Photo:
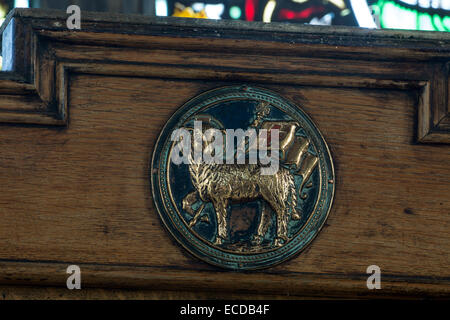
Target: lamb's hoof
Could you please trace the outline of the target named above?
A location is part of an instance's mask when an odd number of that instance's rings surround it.
[[[218,236],[217,238],[216,236],[216,239],[214,243],[214,245],[222,245],[224,243],[224,239]]]
[[[297,213],[293,213],[292,215],[292,219],[298,221],[296,220],[301,220],[301,215]]]
[[[286,241],[284,239],[280,238],[276,238],[274,242],[274,246],[279,247],[280,247],[284,245]]]
[[[186,212],[191,216],[194,216],[195,214],[195,213],[190,205],[188,204],[183,200],[182,209]]]
[[[263,237],[258,235],[254,235],[251,241],[251,244],[254,246],[258,246],[262,244],[263,238]]]

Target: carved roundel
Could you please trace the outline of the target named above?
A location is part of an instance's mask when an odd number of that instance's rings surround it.
[[[151,180],[154,201],[159,214],[165,226],[176,240],[193,255],[213,265],[236,270],[249,270],[269,267],[291,258],[305,248],[316,236],[325,222],[333,201],[335,179],[332,159],[327,144],[312,120],[296,105],[269,90],[247,86],[222,87],[201,94],[186,103],[172,116],[163,129],[154,149]]]

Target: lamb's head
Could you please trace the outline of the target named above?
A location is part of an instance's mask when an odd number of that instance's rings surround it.
[[[198,164],[201,162],[214,162],[213,158],[223,157],[224,153],[224,141],[225,131],[221,122],[208,115],[197,115],[187,121],[183,127],[189,134],[190,139],[186,143],[190,144],[189,160],[189,164]]]

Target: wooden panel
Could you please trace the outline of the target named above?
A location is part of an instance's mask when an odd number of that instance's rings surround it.
[[[168,118],[187,98],[224,83],[195,82],[84,75],[73,75],[70,82],[71,125],[65,129],[10,127],[1,127],[2,135],[2,170],[4,191],[0,196],[3,223],[0,227],[0,240],[9,244],[1,249],[1,260],[49,261],[82,264],[129,265],[131,274],[134,267],[140,266],[171,270],[175,269],[218,272],[217,270],[191,257],[175,244],[162,227],[152,202],[149,181],[149,164],[152,148],[160,130]],[[354,277],[360,277],[361,289],[365,286],[364,278],[365,268],[373,263],[379,265],[387,277],[398,277],[413,281],[447,282],[450,277],[447,266],[450,261],[446,254],[450,240],[449,198],[445,195],[450,191],[450,167],[441,165],[450,158],[450,150],[445,146],[420,146],[412,144],[416,96],[397,90],[360,90],[287,86],[268,86],[304,107],[321,129],[330,146],[335,160],[337,181],[335,203],[326,227],[308,250],[295,259],[266,272],[285,275],[319,274]],[[251,277],[256,291],[261,273]],[[233,288],[239,292],[245,289],[234,283]],[[429,175],[431,170],[434,179],[417,178]],[[212,281],[211,285],[220,288],[220,281]],[[261,289],[272,291],[270,284]],[[442,190],[436,195],[435,185]]]
[[[446,123],[448,100],[448,49],[435,34],[416,36],[415,47],[405,41],[395,45],[392,33],[340,30],[326,35],[323,28],[282,31],[276,23],[271,30],[246,25],[244,34],[239,36],[232,25],[224,24],[222,29],[232,32],[222,39],[211,38],[208,22],[178,22],[158,36],[159,28],[168,24],[159,20],[153,25],[142,22],[131,25],[125,17],[103,18],[104,22],[87,15],[86,31],[69,33],[41,12],[16,11],[17,24],[33,27],[31,61],[24,72],[33,76],[26,82],[22,71],[12,70],[0,78],[0,215],[0,283],[11,285],[65,286],[67,265],[78,264],[83,269],[83,287],[106,287],[197,292],[213,291],[225,295],[263,294],[275,296],[367,297],[372,296],[448,297],[450,293],[450,197],[450,150]],[[204,91],[221,86],[243,83],[269,88],[299,105],[313,118],[329,144],[336,168],[336,192],[334,204],[327,223],[317,238],[301,255],[276,267],[257,272],[227,272],[201,262],[184,251],[165,231],[156,212],[151,195],[149,166],[154,144],[165,122],[184,102]],[[383,291],[368,291],[366,285],[366,267],[373,264],[381,266]],[[111,30],[114,21],[137,28],[136,33],[114,34]],[[327,46],[314,41],[311,30],[327,39]],[[106,34],[96,34],[92,26],[96,23],[104,26]],[[290,43],[278,37],[283,33],[299,42]],[[202,27],[203,34],[188,35],[189,30]],[[355,41],[369,35],[370,46]],[[347,46],[340,42],[339,34],[346,39]],[[376,46],[387,55],[377,53]]]

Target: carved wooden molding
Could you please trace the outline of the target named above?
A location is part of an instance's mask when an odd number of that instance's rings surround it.
[[[227,273],[228,277],[226,281],[222,280],[223,272],[204,270],[189,271],[169,270],[161,267],[143,266],[135,266],[131,272],[129,265],[81,264],[85,281],[89,281],[89,286],[93,288],[149,289],[182,290],[193,288],[197,291],[216,292],[219,286],[222,293],[247,294],[255,290],[255,281],[258,282],[258,294],[278,294],[288,292],[293,296],[312,297],[324,297],[350,298],[380,298],[380,292],[368,291],[365,285],[367,278],[366,274],[343,275],[329,274],[322,274],[318,275],[305,272],[293,272],[289,274],[281,274],[273,273],[262,279],[259,273],[248,273],[243,277],[241,273]],[[14,285],[59,286],[67,280],[66,268],[71,263],[42,261],[38,262],[20,261],[0,261],[1,272],[0,277],[1,284]],[[424,297],[439,298],[447,298],[449,291],[442,283],[449,280],[445,278],[415,277],[383,274],[383,292],[389,293],[381,297],[402,297],[423,299]],[[239,290],[235,284],[240,283]],[[289,283],[288,290],[285,283]]]
[[[0,122],[65,126],[70,120],[67,83],[71,73],[87,73],[136,77],[176,78],[261,83],[293,84],[313,86],[359,88],[389,88],[407,90],[417,95],[417,117],[417,141],[424,143],[450,143],[449,63],[450,59],[450,35],[441,33],[334,28],[277,24],[241,23],[225,21],[218,22],[184,19],[164,19],[83,13],[82,31],[71,31],[65,28],[66,16],[61,12],[51,12],[56,18],[48,19],[48,12],[17,9],[11,12],[2,28],[4,69],[0,76]],[[252,56],[252,65],[239,58],[243,55]]]
[[[450,75],[449,70],[449,64],[438,64],[436,66],[433,78],[423,87],[421,99],[419,106],[418,123],[418,138],[420,142],[450,143],[450,118],[449,79]]]

